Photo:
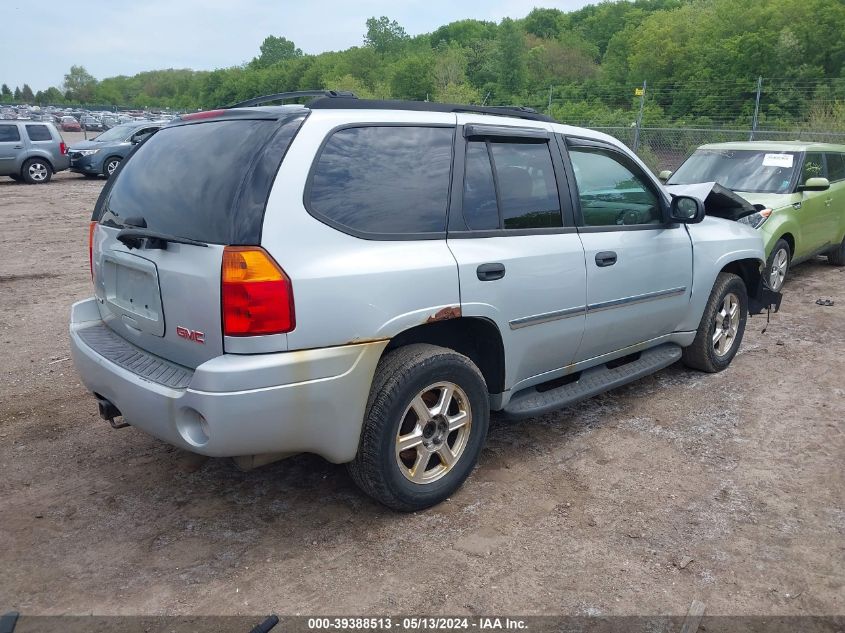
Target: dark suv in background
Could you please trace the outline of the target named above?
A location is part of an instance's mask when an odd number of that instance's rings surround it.
[[[116,126],[93,139],[78,142],[69,149],[71,171],[91,177],[112,175],[120,163],[136,145],[159,130],[166,122],[139,121]]]

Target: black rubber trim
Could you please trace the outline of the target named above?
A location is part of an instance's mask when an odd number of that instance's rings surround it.
[[[77,331],[77,335],[86,345],[103,358],[140,377],[155,383],[175,389],[185,389],[190,383],[194,374],[193,370],[158,357],[135,346],[114,332],[103,323],[99,323]]]

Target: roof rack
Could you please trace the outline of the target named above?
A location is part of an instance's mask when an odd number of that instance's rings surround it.
[[[334,98],[357,99],[356,95],[352,92],[348,91],[320,90],[313,90],[309,91],[296,91],[271,94],[257,97],[221,107],[226,109],[256,106],[277,101],[299,98],[311,97]]]
[[[522,106],[478,106],[417,101],[359,99],[354,96],[350,98],[341,93],[314,99],[306,105],[311,109],[384,109],[459,113],[476,113],[500,116],[506,116],[536,121],[555,122],[553,118],[538,112],[534,109]]]

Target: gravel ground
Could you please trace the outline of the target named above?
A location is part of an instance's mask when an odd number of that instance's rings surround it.
[[[69,360],[66,326],[69,304],[90,294],[87,254],[87,220],[102,183],[64,172],[46,186],[26,186],[0,178],[0,544],[0,611],[12,608],[28,614],[369,614],[684,614],[693,598],[706,602],[708,614],[843,614],[845,591],[845,436],[845,272],[818,259],[796,268],[786,287],[784,306],[763,335],[764,318],[751,319],[741,351],[728,371],[708,376],[677,366],[568,410],[519,423],[494,421],[480,465],[460,492],[439,507],[413,515],[392,514],[356,491],[343,468],[306,454],[244,474],[226,460],[205,459],[177,450],[131,428],[115,432],[97,417],[94,400],[81,385]],[[816,306],[821,296],[836,300],[834,307]]]

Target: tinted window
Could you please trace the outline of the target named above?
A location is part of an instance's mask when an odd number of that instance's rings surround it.
[[[26,125],[27,135],[31,141],[48,141],[52,140],[52,136],[47,126],[41,125]]]
[[[584,226],[617,226],[657,224],[662,221],[659,199],[647,183],[643,174],[633,163],[629,164],[621,157],[612,152],[585,148],[570,148],[570,155],[576,178]]]
[[[499,228],[499,218],[495,187],[492,169],[488,153],[487,144],[483,142],[470,142],[467,147],[463,197],[463,215],[469,230],[487,230]]]
[[[357,231],[383,234],[445,232],[452,150],[453,128],[398,127],[364,127],[344,129],[333,134],[323,148],[314,170],[309,199],[311,210],[331,221]]]
[[[845,155],[836,153],[827,153],[826,157],[828,173],[828,177],[831,182],[845,180]]]
[[[14,142],[20,140],[20,136],[17,125],[0,125],[0,142]]]
[[[489,145],[497,177],[504,229],[546,228],[563,226],[553,166],[547,143],[516,143],[494,142]]]
[[[809,153],[805,156],[800,183],[806,183],[807,179],[818,177],[826,177],[824,168],[823,157],[822,153]]]
[[[211,243],[230,244],[259,244],[266,200],[283,156],[301,123],[302,116],[291,117],[279,130],[277,121],[214,121],[162,129],[129,156],[116,178],[111,179],[95,209],[103,224],[122,226],[124,217],[143,217],[151,230]]]

